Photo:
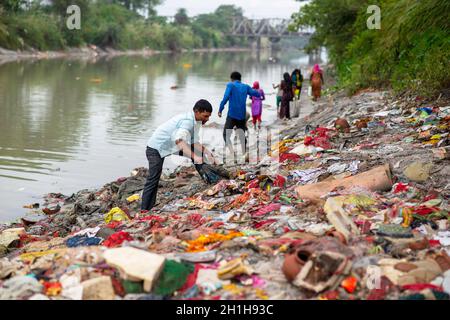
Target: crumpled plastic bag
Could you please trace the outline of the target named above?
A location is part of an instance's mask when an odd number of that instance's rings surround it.
[[[231,279],[236,276],[244,274],[249,275],[253,274],[253,269],[248,266],[244,264],[243,260],[241,258],[237,258],[227,262],[218,269],[217,272],[218,277],[222,280],[227,280]]]
[[[112,221],[125,221],[130,220],[129,218],[123,210],[118,207],[114,207],[104,216],[105,223],[109,223]]]
[[[140,199],[140,195],[138,194],[134,194],[130,196],[125,199],[130,203],[134,202]]]
[[[204,181],[209,184],[214,184],[224,179],[230,179],[230,175],[227,170],[224,169],[217,166],[213,166],[208,164],[195,164],[195,167]]]
[[[38,282],[38,280],[32,277],[28,276],[20,276],[18,277],[14,277],[9,279],[4,282],[0,291],[0,300],[15,300],[25,298],[31,296],[35,293],[41,293],[43,289],[42,284]]]

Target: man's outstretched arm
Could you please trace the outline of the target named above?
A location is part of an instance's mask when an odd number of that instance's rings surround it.
[[[221,117],[222,113],[226,103],[228,102],[231,94],[231,88],[232,84],[230,83],[229,83],[226,88],[223,99],[222,100],[220,104],[219,110],[218,115],[219,113],[219,117]]]
[[[194,145],[194,149],[200,154],[203,154],[206,158],[211,164],[217,164],[217,161],[214,156],[212,152],[208,150],[205,146],[199,143],[195,143]]]
[[[184,140],[180,139],[179,139],[175,141],[175,142],[178,148],[182,151],[183,155],[184,156],[191,159],[197,164],[203,163],[203,158],[196,155],[195,152],[192,152],[190,145],[187,144]]]
[[[260,97],[261,97],[260,93],[256,90],[252,89],[249,85],[247,88],[248,88],[247,93],[248,95],[259,98]]]

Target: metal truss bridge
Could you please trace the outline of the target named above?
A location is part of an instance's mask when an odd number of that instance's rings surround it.
[[[266,37],[272,40],[275,40],[283,38],[293,37],[310,36],[314,30],[310,28],[301,29],[296,32],[292,32],[287,29],[292,20],[288,19],[249,19],[243,18],[245,19],[234,19],[231,30],[226,34],[241,37],[257,38]]]

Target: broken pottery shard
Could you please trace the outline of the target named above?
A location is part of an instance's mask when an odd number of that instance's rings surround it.
[[[313,254],[306,263],[293,282],[294,285],[304,289],[313,291],[317,293],[321,292],[327,289],[333,289],[338,286],[344,275],[348,274],[351,269],[352,263],[345,255],[339,253],[326,251],[324,252],[318,252]]]
[[[342,202],[340,202],[335,198],[340,198],[338,197],[334,198],[328,198],[324,206],[324,210],[327,216],[327,219],[332,223],[336,230],[342,233],[347,242],[352,235],[359,235],[359,230],[352,220],[345,211],[342,206]]]
[[[347,189],[354,186],[358,186],[373,191],[387,191],[391,189],[393,184],[389,164],[384,164],[386,165],[379,166],[371,170],[343,179],[331,181],[325,181],[310,185],[298,186],[295,190],[302,199],[317,199],[327,194],[337,188],[342,188]]]
[[[165,259],[164,257],[150,252],[129,247],[124,247],[120,248],[110,249],[104,252],[104,258],[109,265],[116,267],[124,274],[125,278],[132,281],[135,280],[144,280],[144,289],[146,292],[150,292],[152,288],[154,280],[158,277],[163,268]]]
[[[111,279],[109,276],[102,276],[87,280],[81,283],[82,287],[82,292],[83,300],[114,300],[115,295]]]

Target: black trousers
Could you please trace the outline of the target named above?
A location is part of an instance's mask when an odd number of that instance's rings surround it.
[[[141,210],[149,210],[155,206],[159,182],[162,172],[164,158],[162,158],[157,150],[149,147],[147,147],[146,151],[146,155],[148,160],[149,166],[149,173],[144,187],[141,206]]]
[[[232,130],[236,127],[237,129],[241,129],[243,130],[243,134],[238,134],[240,140],[242,151],[243,155],[244,154],[246,150],[247,140],[245,133],[247,130],[246,120],[239,120],[228,117],[227,117],[224,128],[223,135],[224,140],[226,145],[231,145],[231,139],[230,141],[231,133],[230,135],[231,131],[227,136],[227,130]]]
[[[147,146],[146,153],[149,165],[149,174],[147,178],[146,182],[144,186],[141,206],[141,210],[151,210],[155,206],[158,188],[160,177],[161,177],[164,160],[166,158],[162,158],[157,150]],[[202,164],[195,164],[195,168],[200,174],[203,177],[201,173]],[[183,152],[181,150],[179,153],[175,153],[175,155],[184,156]],[[194,147],[195,146],[191,145],[191,151],[194,152]]]

